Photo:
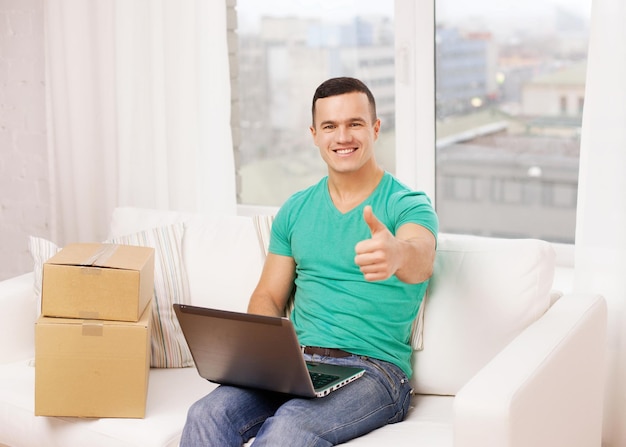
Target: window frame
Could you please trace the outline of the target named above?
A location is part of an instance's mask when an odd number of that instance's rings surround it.
[[[395,0],[395,18],[396,84],[396,176],[409,187],[423,191],[436,203],[436,163],[435,74],[435,0]]]

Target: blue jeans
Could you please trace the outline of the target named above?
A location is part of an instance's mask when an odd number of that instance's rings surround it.
[[[409,407],[411,390],[409,381],[401,369],[390,363],[365,357],[355,356],[335,358],[305,355],[305,359],[327,363],[362,367],[367,371],[361,378],[322,398],[305,399],[272,392],[227,386],[220,386],[190,407],[180,443],[181,447],[215,446],[219,447],[240,446],[255,436],[254,447],[270,446],[275,447],[285,446],[312,447],[337,445],[365,434],[384,425],[402,421]]]

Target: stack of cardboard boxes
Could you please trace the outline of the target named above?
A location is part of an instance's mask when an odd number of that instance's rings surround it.
[[[150,362],[150,322],[154,283],[154,248],[98,243],[92,244],[72,244],[67,246],[44,264],[43,273],[41,314],[35,327],[35,414],[43,416],[118,417],[143,418],[145,413]]]

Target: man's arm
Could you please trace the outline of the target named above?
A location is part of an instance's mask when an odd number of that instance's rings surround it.
[[[268,253],[261,276],[257,285],[250,299],[248,307],[248,313],[273,316],[283,316],[284,310],[294,285],[295,273],[295,263],[294,258]]]
[[[401,226],[394,237],[384,224],[379,221],[369,206],[364,208],[364,218],[370,228],[372,237],[357,244],[355,248],[356,254],[355,261],[368,281],[377,281],[387,279],[395,274],[397,278],[404,282],[414,284],[425,281],[432,275],[436,246],[435,236],[426,228],[414,223],[408,223]]]

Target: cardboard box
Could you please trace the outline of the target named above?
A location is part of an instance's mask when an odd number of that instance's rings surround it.
[[[150,364],[150,325],[151,307],[149,304],[138,322],[88,320],[39,317],[35,329],[35,416],[110,417],[143,418],[145,414]]]
[[[111,244],[87,243],[69,244],[44,264],[43,269],[42,298],[42,315],[53,317],[127,321],[138,321],[148,302],[152,299],[154,287],[154,248]]]

